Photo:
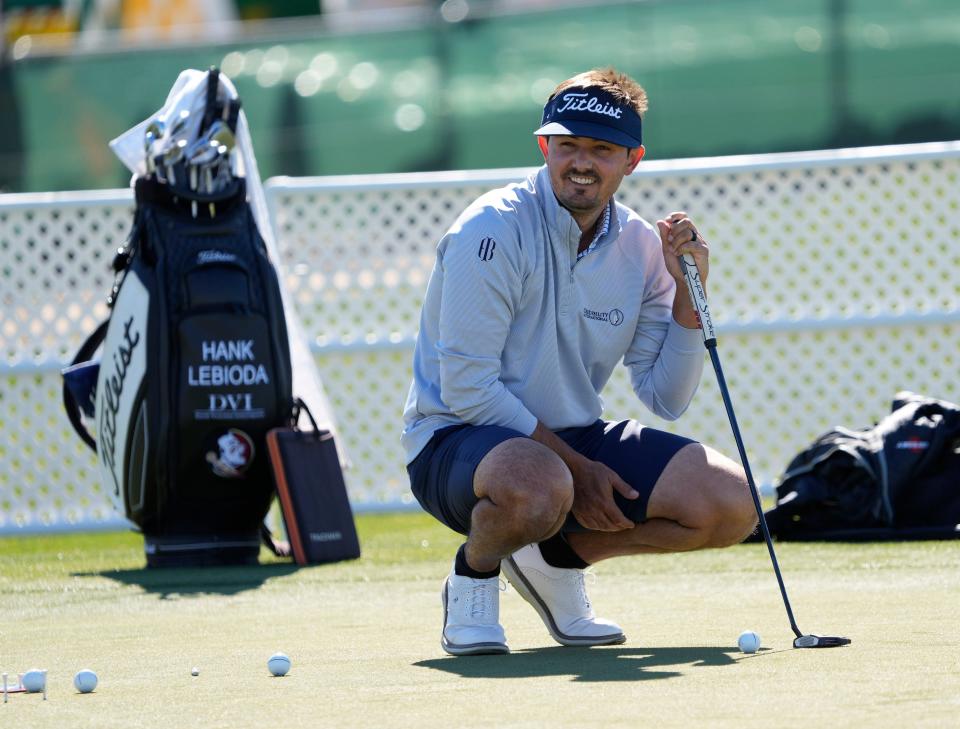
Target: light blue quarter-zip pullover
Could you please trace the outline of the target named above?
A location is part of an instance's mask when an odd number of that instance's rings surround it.
[[[439,242],[435,265],[426,291],[413,363],[413,378],[404,413],[405,426],[400,440],[410,463],[438,429],[454,424],[499,425],[530,435],[539,421],[552,430],[591,424],[602,414],[601,392],[618,361],[628,367],[633,388],[640,400],[656,415],[672,420],[680,416],[690,403],[703,372],[704,350],[700,331],[679,326],[671,315],[676,284],[665,268],[658,231],[629,208],[615,202],[608,231],[588,254],[576,260],[581,231],[573,218],[554,196],[546,165],[528,179],[484,194],[468,207]]]

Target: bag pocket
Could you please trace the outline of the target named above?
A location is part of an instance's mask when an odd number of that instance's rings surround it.
[[[265,450],[265,433],[277,424],[288,404],[281,402],[276,385],[277,365],[267,319],[256,313],[209,311],[189,316],[180,322],[178,332],[179,353],[176,428],[169,436],[176,441],[176,448],[168,451],[177,468],[171,491],[187,523],[206,515],[201,527],[242,530],[263,520],[272,495],[272,485]]]

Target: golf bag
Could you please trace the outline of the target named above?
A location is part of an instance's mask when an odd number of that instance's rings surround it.
[[[274,552],[290,554],[298,565],[333,562],[360,557],[360,545],[333,435],[330,431],[320,428],[306,404],[297,397],[292,422],[288,427],[273,428],[266,436],[267,446],[288,539],[284,549],[278,548]],[[302,431],[297,422],[300,413],[305,413],[312,427]]]
[[[822,435],[790,462],[777,488],[778,505],[765,514],[771,535],[783,540],[845,540],[942,539],[960,537],[960,405],[901,391],[895,396],[891,414],[873,427],[857,431],[837,428]]]
[[[265,440],[268,430],[290,424],[293,404],[290,352],[279,282],[247,199],[244,178],[233,174],[228,156],[240,103],[216,100],[217,74],[211,70],[205,118],[197,156],[158,156],[135,181],[136,212],[129,240],[113,262],[118,279],[108,300],[111,317],[93,333],[64,374],[64,400],[67,413],[81,438],[97,451],[101,480],[116,508],[143,531],[148,566],[257,563],[262,528],[275,491]],[[80,410],[96,423],[96,439],[85,428]],[[99,363],[92,359],[102,342]]]

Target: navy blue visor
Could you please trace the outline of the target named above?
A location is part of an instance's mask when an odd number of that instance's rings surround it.
[[[642,146],[642,125],[640,116],[630,105],[616,100],[612,95],[598,88],[583,88],[571,87],[561,92],[545,105],[540,128],[533,133],[538,136],[560,135],[589,137],[613,143],[632,149]]]

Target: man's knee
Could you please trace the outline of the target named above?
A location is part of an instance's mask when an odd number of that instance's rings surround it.
[[[750,487],[742,470],[738,468],[736,473],[724,473],[717,476],[717,497],[714,507],[715,521],[710,546],[717,547],[725,547],[740,543],[754,531],[758,523],[757,511],[750,493]]]
[[[524,521],[552,525],[571,509],[573,500],[573,478],[568,468],[554,452],[533,440],[525,438],[515,438],[501,443],[494,448],[482,459],[475,472],[474,487],[477,496],[489,498],[492,502]]]
[[[690,548],[726,547],[741,542],[753,531],[757,523],[757,515],[743,469],[730,459],[701,444],[691,444],[677,453],[664,471],[653,492],[648,510],[648,515],[665,517],[691,529],[696,533]]]

